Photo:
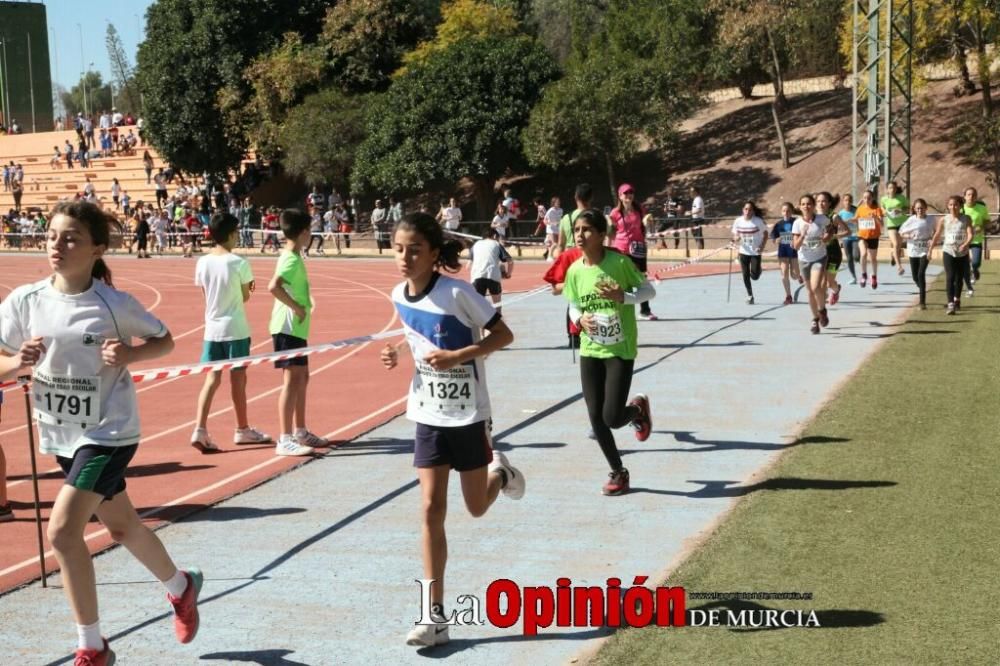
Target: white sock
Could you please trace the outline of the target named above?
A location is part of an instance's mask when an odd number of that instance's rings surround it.
[[[78,636],[78,649],[90,649],[103,650],[103,640],[100,629],[100,622],[98,621],[89,625],[76,625]]]
[[[279,437],[279,442],[283,440],[294,440],[294,439],[293,435],[286,433],[282,433]]]
[[[188,584],[187,578],[182,570],[178,569],[170,579],[162,582],[171,596],[176,599],[180,598],[184,593]]]
[[[305,436],[308,432],[306,428],[302,427],[298,427],[295,431],[295,435],[296,437],[301,436]]]

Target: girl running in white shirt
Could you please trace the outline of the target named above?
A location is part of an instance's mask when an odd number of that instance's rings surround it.
[[[521,499],[526,485],[521,472],[510,465],[502,453],[492,451],[489,430],[491,411],[485,378],[484,357],[509,345],[514,336],[494,308],[466,282],[441,274],[440,269],[453,273],[459,272],[461,245],[457,240],[445,240],[441,226],[427,213],[411,213],[398,224],[393,233],[393,249],[396,265],[405,280],[394,288],[392,298],[404,327],[405,335],[416,366],[407,406],[407,418],[417,422],[414,459],[422,495],[422,542],[424,578],[433,580],[430,592],[432,607],[430,624],[416,624],[405,640],[411,646],[431,646],[448,642],[448,629],[443,608],[445,567],[448,554],[445,527],[448,482],[452,468],[459,473],[466,508],[474,518],[485,514],[502,490],[510,499]],[[396,348],[388,344],[380,353],[384,367],[393,369],[399,360]],[[481,338],[482,328],[490,333]]]
[[[811,330],[812,334],[819,334],[821,326],[826,327],[829,321],[825,305],[825,272],[827,260],[827,244],[834,235],[827,232],[828,217],[816,214],[816,202],[812,195],[806,194],[801,197],[799,207],[802,215],[795,220],[792,231],[793,237],[793,246],[798,255],[800,273],[804,279],[809,298],[810,308],[813,316]]]
[[[767,227],[761,218],[761,214],[754,201],[748,200],[743,204],[742,215],[735,220],[731,228],[732,241],[738,245],[740,266],[747,295],[746,304],[754,304],[754,297],[751,280],[755,281],[759,279],[762,272],[761,255],[767,240]]]
[[[31,367],[34,408],[41,452],[55,455],[67,478],[55,500],[48,526],[48,536],[61,568],[64,589],[76,621],[79,641],[75,664],[104,666],[116,660],[100,630],[94,567],[83,535],[88,522],[96,514],[114,540],[124,545],[164,585],[175,612],[175,632],[180,643],[190,642],[198,631],[199,619],[197,601],[203,579],[198,569],[178,570],[157,535],[142,523],[126,492],[125,472],[140,439],[135,389],[127,365],[167,355],[174,347],[170,332],[133,297],[112,287],[111,274],[102,257],[110,242],[110,220],[97,206],[82,201],[56,205],[47,237],[47,250],[52,276],[18,288],[0,306],[0,380],[11,379]]]
[[[936,224],[927,217],[927,205],[925,200],[918,198],[913,202],[913,213],[898,230],[900,237],[906,240],[912,278],[919,291],[919,310],[926,310],[926,272],[929,261],[930,242],[934,235]]]

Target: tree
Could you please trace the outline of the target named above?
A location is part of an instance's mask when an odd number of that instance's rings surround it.
[[[273,48],[287,31],[301,32],[305,41],[313,41],[320,30],[328,3],[323,0],[301,0],[293,4],[279,0],[157,0],[147,11],[146,40],[140,45],[137,58],[137,80],[145,101],[144,114],[150,140],[166,161],[185,171],[221,173],[239,165],[249,146],[248,129],[221,112],[222,104],[237,106],[250,96],[250,86],[243,76],[245,67],[257,56]]]
[[[62,104],[67,115],[74,116],[78,113],[98,114],[103,110],[109,110],[112,106],[112,93],[110,84],[104,83],[101,74],[96,71],[88,71],[82,76],[80,81],[67,92],[62,93]]]
[[[505,170],[523,163],[520,134],[542,89],[557,73],[553,60],[539,43],[527,37],[487,37],[463,40],[433,54],[395,79],[370,115],[366,139],[359,149],[352,181],[353,191],[416,189],[435,179],[473,179],[479,215],[486,215],[492,207],[495,182]]]
[[[403,55],[404,68],[398,73],[405,71],[405,67],[423,62],[433,53],[445,50],[453,44],[463,39],[492,36],[497,37],[514,35],[520,28],[513,8],[491,4],[482,0],[452,0],[442,6],[442,21],[437,27],[434,39],[422,42],[413,50]]]
[[[368,95],[348,95],[335,88],[329,88],[308,96],[300,104],[292,109],[278,132],[278,140],[285,156],[283,162],[286,171],[292,176],[302,178],[309,185],[330,183],[347,180],[353,167],[355,154],[365,135],[366,109],[372,98]]]
[[[343,0],[331,8],[324,21],[320,44],[329,51],[331,80],[348,92],[384,91],[389,86],[391,74],[398,69],[404,54],[421,41],[431,36],[440,17],[440,3],[433,0]]]
[[[699,3],[682,0],[612,0],[599,30],[594,32],[585,46],[575,47],[563,78],[547,87],[538,106],[534,109],[522,139],[531,164],[555,169],[578,162],[602,161],[607,171],[613,199],[616,185],[615,165],[628,161],[647,145],[662,151],[676,140],[678,123],[692,113],[701,101],[698,91],[706,77],[703,64],[707,59],[707,42],[701,39],[704,28]]]
[[[141,109],[141,102],[135,82],[133,70],[129,62],[119,35],[114,25],[109,22],[106,33],[106,44],[113,77],[118,86],[119,91],[117,105],[127,110],[133,110],[137,112]]]

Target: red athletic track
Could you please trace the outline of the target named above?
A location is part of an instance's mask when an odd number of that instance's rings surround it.
[[[234,447],[230,439],[235,425],[227,382],[216,393],[209,430],[224,452],[205,456],[188,445],[203,375],[137,385],[143,440],[127,474],[129,495],[146,522],[154,528],[241,492],[303,463],[308,459],[275,457],[272,445]],[[311,430],[344,443],[403,412],[409,369],[393,372],[382,371],[377,356],[382,343],[370,343],[312,356],[307,421]],[[371,259],[319,259],[307,263],[316,307],[309,341],[317,344],[401,327],[388,297],[399,277],[391,261]],[[169,357],[134,367],[147,368],[198,362],[202,342],[203,296],[193,282],[194,260],[178,258],[136,259],[124,254],[109,259],[116,286],[133,294],[167,324],[178,346]],[[0,593],[40,577],[23,393],[19,387],[6,390],[0,426],[0,440],[7,458],[8,494],[17,520],[0,525],[3,547],[0,557]],[[277,436],[277,400],[281,373],[266,364],[248,369],[248,395],[251,425]],[[266,327],[273,300],[265,290],[275,262],[272,257],[251,262],[259,288],[246,306],[254,335],[252,353],[272,351]],[[0,255],[0,296],[5,297],[15,286],[42,278],[50,272],[44,256]],[[44,532],[49,511],[63,477],[52,457],[36,455]],[[504,287],[510,292],[537,287],[546,264],[522,261]],[[727,272],[727,264],[695,264],[664,276],[674,278]],[[88,544],[94,553],[113,543],[96,519],[86,530]],[[57,567],[46,539],[47,569],[51,572]],[[650,265],[651,274],[669,264]]]

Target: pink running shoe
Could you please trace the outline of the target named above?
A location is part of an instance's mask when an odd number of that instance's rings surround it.
[[[174,623],[176,637],[182,645],[191,642],[197,634],[199,628],[200,620],[198,609],[198,598],[203,582],[203,574],[196,567],[183,571],[188,583],[182,596],[177,598],[167,595],[168,599],[173,606],[175,614]]]

